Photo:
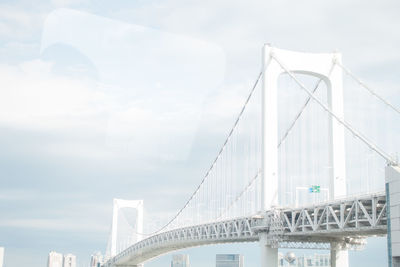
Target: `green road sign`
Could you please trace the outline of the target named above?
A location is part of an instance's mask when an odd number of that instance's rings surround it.
[[[313,185],[309,188],[309,192],[312,193],[320,193],[320,186],[318,185]]]

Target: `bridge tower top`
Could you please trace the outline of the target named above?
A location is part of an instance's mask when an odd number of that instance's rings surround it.
[[[341,63],[341,54],[336,52],[330,53],[309,53],[297,52],[275,48],[268,44],[263,45],[262,66],[262,152],[261,207],[265,210],[278,205],[278,109],[277,105],[278,89],[278,80],[280,75],[288,71],[317,77],[323,80],[327,87],[328,105],[332,112],[343,118],[343,83],[342,70],[337,63]],[[328,131],[330,175],[329,195],[331,199],[346,195],[345,160],[345,151],[344,128],[341,124],[329,117],[329,127]],[[285,64],[284,68],[281,63]]]
[[[113,199],[113,216],[112,220],[111,239],[111,257],[117,255],[117,247],[118,227],[118,223],[119,213],[121,209],[126,208],[131,208],[136,210],[137,212],[135,228],[135,231],[137,235],[137,242],[143,238],[139,233],[143,233],[143,200],[129,200],[117,199]]]

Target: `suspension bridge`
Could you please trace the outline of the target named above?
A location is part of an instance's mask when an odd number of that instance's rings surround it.
[[[143,201],[114,200],[114,207],[112,229],[104,267],[125,266],[140,266],[150,259],[169,252],[190,247],[222,243],[243,242],[260,242],[261,267],[278,267],[278,248],[296,248],[329,249],[331,253],[331,266],[348,267],[348,249],[362,249],[366,244],[366,237],[388,235],[388,266],[400,266],[400,169],[394,154],[399,147],[398,124],[392,123],[382,124],[384,115],[394,122],[400,112],[396,106],[353,74],[342,62],[339,52],[317,54],[288,51],[265,45],[262,54],[262,67],[242,108],[217,155],[198,186],[188,200],[173,218],[153,232],[144,233]],[[124,219],[131,231],[121,237],[121,213],[124,208],[132,208],[137,212],[132,226]],[[349,92],[344,89],[343,74],[355,83],[353,87],[366,93],[363,97],[357,91]],[[375,124],[371,118],[379,114]],[[376,110],[380,104],[383,112]],[[356,115],[346,113],[352,110]]]

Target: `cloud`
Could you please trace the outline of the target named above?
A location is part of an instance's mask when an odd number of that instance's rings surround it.
[[[34,195],[31,191],[15,190],[6,190],[0,192],[0,200],[3,201],[9,201],[26,200],[31,199],[35,196]]]
[[[42,41],[42,51],[60,43],[73,48],[92,63],[98,74],[98,80],[102,87],[98,89],[108,92],[108,100],[112,98],[114,102],[109,104],[111,110],[107,124],[107,143],[115,150],[128,150],[143,157],[155,156],[168,159],[185,159],[190,151],[195,133],[198,127],[203,104],[208,94],[219,87],[224,77],[225,59],[223,51],[215,44],[183,35],[178,35],[139,25],[125,23],[79,11],[68,9],[57,9],[49,14],[44,25]],[[181,141],[178,149],[174,149],[177,137]]]
[[[103,135],[103,149],[95,148],[99,144],[97,139],[87,143],[77,140],[72,143],[48,143],[41,147],[41,152],[48,154],[62,154],[81,157],[85,155],[96,157],[101,155],[110,156],[114,153],[124,151],[135,157],[153,157],[156,150],[160,152],[159,157],[174,158],[185,158],[191,147],[202,107],[196,98],[196,94],[186,93],[187,98],[193,97],[194,101],[178,98],[176,94],[160,91],[158,97],[154,97],[151,91],[142,96],[120,99],[121,93],[111,85],[105,89],[95,82],[58,75],[53,72],[53,63],[40,60],[33,60],[16,66],[0,64],[0,71],[2,86],[0,90],[0,126],[24,130],[52,133],[68,133],[74,135],[94,136]],[[175,145],[174,140],[178,137],[181,141],[181,147],[171,153],[171,146]]]
[[[20,128],[63,129],[79,125],[84,126],[93,116],[102,111],[102,108],[95,105],[105,97],[83,82],[69,79],[52,74],[51,70],[52,64],[38,60],[25,62],[17,66],[7,65],[0,65],[1,81],[3,86],[0,90],[1,97],[0,118],[0,122],[4,125]],[[87,127],[93,127],[90,123]]]
[[[43,20],[46,14],[37,6],[43,6],[39,4],[31,9],[26,9],[21,5],[14,5],[0,4],[0,39],[4,39],[8,41],[25,40],[31,40],[35,38],[35,35],[39,34],[40,28]],[[30,12],[34,10],[37,12]]]
[[[95,219],[89,220],[82,219],[78,221],[74,219],[70,220],[65,218],[55,219],[37,219],[23,218],[21,219],[4,219],[0,221],[0,227],[15,228],[37,229],[44,230],[52,231],[73,232],[98,232],[105,233],[110,229],[106,226],[97,224]]]
[[[70,56],[65,50],[56,50],[59,58],[32,60],[14,65],[2,63],[0,67],[0,124],[2,132],[2,176],[4,190],[0,194],[1,203],[11,203],[12,209],[2,207],[5,227],[13,227],[25,233],[33,229],[54,229],[49,240],[57,245],[59,236],[68,231],[81,232],[82,240],[88,240],[88,226],[93,223],[95,231],[105,232],[110,220],[111,197],[115,196],[127,198],[143,198],[154,227],[171,216],[184,202],[201,178],[229,130],[260,68],[261,43],[270,42],[279,47],[310,52],[327,52],[336,48],[343,52],[344,63],[357,73],[373,82],[396,102],[400,53],[396,49],[400,44],[399,35],[398,2],[373,3],[336,1],[331,3],[316,1],[301,2],[285,1],[187,1],[169,0],[161,2],[135,2],[127,9],[122,2],[115,1],[111,4],[83,5],[85,9],[101,16],[96,16],[81,11],[60,9],[49,12],[45,22],[41,12],[29,11],[28,5],[3,9],[0,21],[0,37],[11,45],[3,47],[2,53],[26,50],[21,39],[42,38],[44,43],[26,47],[32,51],[41,47],[44,55],[61,43],[77,51],[80,57],[91,63],[86,65],[71,64],[59,71],[60,60]],[[88,68],[99,74],[95,81],[85,75]],[[12,191],[17,187],[35,187],[38,191]],[[64,6],[72,2],[54,0],[53,5]],[[76,224],[85,213],[94,218],[82,220],[83,225]],[[121,19],[124,23],[105,18],[100,15]],[[67,74],[79,72],[83,74],[76,78]],[[43,21],[45,26],[44,35],[40,35]],[[10,131],[11,138],[5,138],[5,131]],[[214,88],[210,92],[199,91],[210,87]],[[89,196],[75,196],[75,191]],[[47,197],[35,200],[39,194]],[[38,213],[38,217],[31,213],[27,209]]]
[[[56,7],[63,7],[79,5],[89,2],[86,0],[51,0],[51,3]]]

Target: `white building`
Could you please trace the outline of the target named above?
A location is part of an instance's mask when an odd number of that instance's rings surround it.
[[[323,267],[330,267],[330,254],[323,254],[305,255],[297,257],[297,258],[294,262],[290,264],[285,260],[283,255],[280,252],[278,258],[279,260],[278,267],[316,267],[314,266]]]
[[[76,267],[76,256],[72,254],[66,254],[68,255],[64,255],[63,263],[63,267]]]
[[[49,254],[48,258],[48,262],[47,266],[50,267],[63,267],[63,255],[59,253],[52,251]]]
[[[4,247],[0,247],[0,267],[3,267],[4,259]]]
[[[188,267],[190,266],[189,261],[189,255],[182,254],[172,255],[171,267]]]
[[[315,266],[324,267],[330,267],[330,254],[315,254],[314,256]]]
[[[308,267],[312,266],[325,267],[330,267],[330,254],[313,254],[315,255],[305,256],[303,255],[296,260],[297,264],[296,266],[299,267]]]
[[[90,267],[100,267],[103,262],[103,257],[100,252],[96,252],[98,253],[93,254],[91,257]]]
[[[217,254],[216,257],[216,267],[243,267],[243,255],[235,254]]]

